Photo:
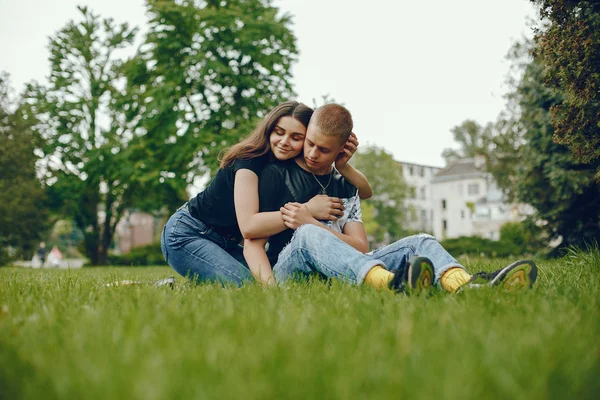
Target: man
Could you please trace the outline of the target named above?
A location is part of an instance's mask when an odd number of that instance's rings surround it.
[[[37,250],[37,253],[41,263],[41,267],[43,268],[46,260],[46,247],[45,242],[41,242]]]
[[[333,166],[353,128],[351,114],[343,107],[336,104],[329,104],[316,109],[307,129],[303,154],[288,162],[271,164],[263,170],[259,182],[260,210],[264,212],[279,210],[288,229],[270,238],[267,254],[273,268],[274,280],[281,282],[300,276],[317,274],[330,278],[339,278],[358,285],[365,284],[379,288],[387,288],[397,291],[418,291],[430,288],[436,281],[445,291],[454,292],[462,287],[485,284],[490,285],[501,285],[509,290],[532,286],[536,278],[538,270],[532,261],[519,261],[493,273],[482,273],[472,276],[430,235],[422,234],[408,237],[367,254],[366,234],[361,219],[360,203],[355,188],[343,179]],[[319,193],[341,198],[345,207],[344,216],[334,223],[318,221],[312,217],[306,206],[301,204]],[[263,239],[257,243],[247,242],[248,251],[264,244]]]

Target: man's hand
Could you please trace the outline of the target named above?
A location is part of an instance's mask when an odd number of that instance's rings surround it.
[[[351,132],[350,136],[344,146],[343,150],[339,154],[336,159],[335,164],[336,169],[339,171],[345,168],[345,167],[352,156],[356,151],[359,143],[355,134]]]
[[[326,195],[316,195],[305,204],[313,217],[318,220],[330,220],[337,221],[339,217],[343,216],[344,211],[344,207],[341,200],[336,197],[330,197]]]
[[[286,203],[280,210],[285,225],[289,228],[295,230],[300,226],[306,224],[319,224],[317,220],[312,216],[310,211],[306,205],[298,203]]]

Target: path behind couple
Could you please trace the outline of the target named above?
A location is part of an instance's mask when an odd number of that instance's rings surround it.
[[[553,261],[538,261],[540,272],[535,290],[511,296],[486,289],[451,295],[441,293],[428,298],[398,296],[334,282],[331,287],[321,282],[265,290],[255,285],[238,289],[221,289],[213,285],[192,287],[179,277],[175,288],[144,286],[105,287],[106,283],[126,279],[151,281],[173,274],[169,268],[113,268],[70,270],[0,268],[0,398],[102,398],[106,399],[219,398],[267,399],[272,398],[395,398],[428,399],[497,398],[502,399],[593,398],[600,390],[600,256],[597,250]],[[470,270],[495,269],[508,260],[464,260]]]

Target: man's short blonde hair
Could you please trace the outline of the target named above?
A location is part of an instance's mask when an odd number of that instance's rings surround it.
[[[327,104],[317,108],[310,120],[310,125],[313,125],[322,134],[329,136],[335,136],[340,138],[341,143],[345,143],[348,139],[353,129],[353,122],[351,114],[346,108],[338,104],[332,104]]]

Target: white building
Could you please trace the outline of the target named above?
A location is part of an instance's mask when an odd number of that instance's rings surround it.
[[[434,209],[434,205],[432,197],[432,187],[431,182],[434,176],[442,169],[438,167],[428,166],[403,162],[399,162],[402,166],[404,180],[412,189],[405,202],[405,206],[407,210],[408,228],[415,231],[433,233]]]
[[[433,234],[437,239],[452,238],[463,236],[479,236],[495,240],[499,239],[500,226],[507,222],[520,220],[520,211],[517,207],[506,204],[504,196],[489,173],[485,171],[485,160],[481,157],[470,159],[456,160],[437,173],[431,182],[434,221],[433,222]]]

